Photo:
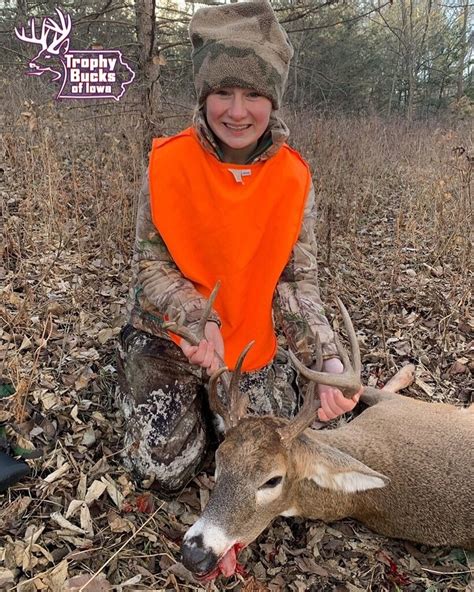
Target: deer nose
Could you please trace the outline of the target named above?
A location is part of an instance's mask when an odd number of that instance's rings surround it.
[[[200,545],[199,544],[199,537],[197,537],[184,542],[181,549],[182,559],[182,563],[187,569],[196,574],[205,574],[214,569],[217,563],[218,558],[211,549],[207,549]]]

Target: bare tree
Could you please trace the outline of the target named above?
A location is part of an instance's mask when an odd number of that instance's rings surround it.
[[[136,0],[135,4],[136,16],[137,38],[139,45],[139,54],[138,59],[139,67],[140,85],[139,89],[141,108],[144,153],[150,149],[151,139],[162,134],[162,123],[159,118],[161,94],[160,83],[160,58],[155,37],[155,0]]]
[[[459,56],[457,76],[457,86],[456,99],[460,100],[464,93],[464,73],[465,63],[468,51],[467,34],[467,25],[469,18],[469,0],[466,0],[463,7],[461,31]]]

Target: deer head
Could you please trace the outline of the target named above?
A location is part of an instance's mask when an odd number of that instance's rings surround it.
[[[202,516],[185,535],[182,548],[183,564],[201,579],[211,579],[222,573],[229,576],[235,571],[237,552],[251,542],[279,515],[298,515],[298,509],[295,505],[296,491],[305,482],[319,485],[309,493],[316,498],[320,497],[320,518],[325,519],[328,503],[327,490],[344,494],[385,486],[389,482],[386,478],[345,453],[323,443],[304,431],[314,421],[319,402],[316,396],[315,381],[338,386],[348,397],[360,389],[360,356],[355,333],[344,305],[338,301],[350,338],[354,359],[354,367],[338,341],[338,349],[345,367],[344,374],[335,376],[307,369],[293,357],[296,364],[312,382],[308,388],[302,408],[293,420],[271,417],[246,417],[248,395],[234,391],[229,399],[230,405],[224,418],[227,429],[225,439],[216,452],[216,484]],[[215,386],[223,368],[210,379],[210,403],[217,411]],[[240,371],[242,359],[238,360],[237,375]],[[232,376],[234,386],[238,384],[238,378]]]
[[[40,34],[36,33],[35,17],[29,18],[29,26],[32,33],[26,34],[24,26],[20,30],[15,28],[16,37],[23,41],[40,46],[38,53],[29,63],[30,70],[27,74],[34,75],[40,75],[47,71],[49,71],[56,75],[60,76],[60,73],[48,67],[42,66],[37,62],[42,58],[50,59],[53,56],[64,55],[69,49],[69,41],[68,37],[71,31],[72,24],[70,16],[62,13],[60,9],[56,8],[59,19],[57,23],[53,18],[48,17],[43,19]]]

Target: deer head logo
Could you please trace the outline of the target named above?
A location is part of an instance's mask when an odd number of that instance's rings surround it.
[[[22,41],[39,46],[37,54],[29,62],[27,75],[40,76],[46,72],[50,72],[53,76],[53,81],[59,81],[61,86],[56,98],[61,99],[89,99],[105,98],[119,100],[123,95],[127,86],[134,80],[135,74],[118,50],[69,50],[72,25],[71,17],[56,7],[57,19],[49,17],[42,18],[41,29],[37,32],[34,16],[28,20],[29,32],[23,27],[15,29],[16,37]]]
[[[55,22],[53,19],[48,17],[43,19],[40,34],[36,35],[36,26],[34,17],[29,19],[29,23],[31,34],[27,34],[23,26],[20,31],[15,27],[15,35],[22,41],[41,46],[37,54],[29,63],[30,71],[26,74],[31,75],[39,76],[48,71],[55,75],[54,81],[61,77],[61,72],[53,69],[49,67],[41,66],[40,61],[41,58],[49,59],[53,56],[57,56],[67,53],[69,49],[69,37],[72,25],[70,16],[62,13],[60,9],[55,8],[59,18],[59,22]]]

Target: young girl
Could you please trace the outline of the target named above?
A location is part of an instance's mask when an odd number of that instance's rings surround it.
[[[217,369],[216,351],[232,369],[241,350],[250,340],[256,340],[245,360],[240,388],[249,392],[252,412],[292,416],[298,405],[297,376],[286,356],[277,353],[276,331],[307,365],[311,365],[316,333],[321,341],[324,360],[323,371],[337,373],[343,370],[319,294],[316,257],[314,191],[308,166],[298,153],[287,145],[288,129],[276,113],[281,104],[293,50],[268,1],[258,0],[198,9],[190,24],[194,78],[198,102],[192,127],[173,137],[155,140],[139,200],[129,324],[122,330],[120,341],[119,378],[120,401],[126,417],[125,449],[129,464],[141,477],[150,479],[165,494],[179,490],[196,474],[205,454],[211,434],[204,376]],[[163,318],[174,319],[193,330],[201,317],[207,298],[218,279],[222,283],[201,343],[195,347],[182,340],[178,346],[162,328]],[[339,390],[320,385],[319,420],[327,421],[354,407],[357,397],[347,401]]]

